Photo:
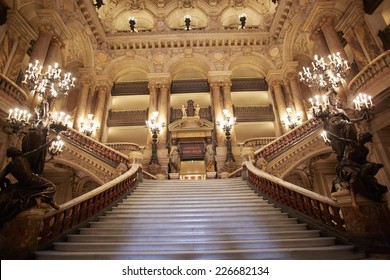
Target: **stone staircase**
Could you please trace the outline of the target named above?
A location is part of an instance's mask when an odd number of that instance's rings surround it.
[[[319,230],[309,230],[306,224],[302,224],[256,195],[240,177],[236,179],[192,181],[160,181],[144,180],[133,193],[94,222],[90,222],[89,227],[80,228],[78,234],[68,234],[66,242],[54,242],[52,250],[35,252],[36,259],[90,259],[144,260],[231,259],[357,259],[364,258],[364,254],[356,251],[353,246],[337,244],[336,239],[332,237],[322,237]]]

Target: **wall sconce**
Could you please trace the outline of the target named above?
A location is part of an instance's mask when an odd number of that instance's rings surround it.
[[[190,30],[191,16],[189,15],[185,15],[184,18],[185,25],[186,31],[189,31]]]
[[[136,30],[135,27],[137,21],[134,17],[130,17],[129,19],[130,31],[133,32],[138,32],[137,28]]]
[[[239,17],[239,19],[241,23],[241,25],[237,28],[240,29],[245,29],[246,21],[247,17],[246,14],[242,13],[244,14],[240,14]]]

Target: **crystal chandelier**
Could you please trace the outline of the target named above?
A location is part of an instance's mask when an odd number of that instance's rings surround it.
[[[37,59],[34,65],[30,63],[27,70],[26,69],[25,77],[22,83],[26,84],[29,90],[33,93],[37,92],[41,98],[49,102],[53,99],[59,97],[63,95],[67,95],[70,89],[75,86],[75,78],[72,78],[70,73],[63,74],[57,63],[55,63],[53,67],[49,65],[47,71],[42,74],[43,66],[39,65],[39,61]]]
[[[293,129],[299,125],[301,120],[301,115],[299,114],[293,114],[291,108],[286,108],[286,111],[287,115],[281,119],[282,123],[286,128]]]
[[[94,116],[93,114],[88,114],[88,119],[85,121],[80,123],[81,128],[80,129],[81,132],[86,135],[89,136],[90,136],[97,132],[96,131],[98,127],[95,121],[93,120]]]
[[[315,88],[320,89],[324,89],[327,91],[332,89],[334,90],[338,88],[345,80],[347,73],[350,68],[347,61],[342,59],[339,53],[328,55],[328,62],[325,62],[323,57],[314,56],[314,60],[312,63],[312,70],[308,67],[303,67],[303,72],[299,72],[300,80],[309,86]]]

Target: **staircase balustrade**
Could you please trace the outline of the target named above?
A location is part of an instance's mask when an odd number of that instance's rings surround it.
[[[137,185],[137,175],[141,168],[139,164],[134,164],[129,171],[115,179],[85,194],[67,202],[61,205],[59,210],[50,212],[45,215],[42,220],[42,229],[39,235],[39,244],[43,244],[58,237],[93,217],[106,208],[125,195],[133,191]]]
[[[70,141],[77,145],[78,147],[87,151],[91,153],[98,158],[110,161],[112,165],[116,166],[122,163],[128,163],[128,157],[112,148],[84,135],[81,133],[71,128],[68,128],[67,133],[63,135]]]
[[[342,232],[346,231],[345,222],[342,216],[340,207],[336,202],[329,198],[292,184],[269,174],[254,167],[252,163],[248,161],[245,165],[248,171],[247,179],[250,184],[255,190],[263,195],[267,196],[278,203],[286,206],[320,222],[326,224],[326,225]]]
[[[267,145],[255,152],[255,160],[262,158],[268,161],[268,162],[288,149],[292,145],[298,142],[308,135],[312,133],[319,127],[323,124],[320,120],[311,119],[287,133],[273,141]]]

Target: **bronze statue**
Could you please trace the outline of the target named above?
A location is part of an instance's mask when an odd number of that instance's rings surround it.
[[[36,149],[26,153],[22,153],[20,149],[13,147],[8,148],[6,155],[12,159],[0,174],[1,187],[0,196],[0,226],[10,221],[21,211],[29,209],[36,204],[39,208],[42,202],[49,204],[53,208],[58,209],[59,207],[54,201],[53,197],[56,189],[55,185],[48,180],[34,173],[31,169],[29,161],[29,158],[41,152],[49,146],[54,139],[50,141]],[[18,182],[12,185],[7,177],[10,173]]]
[[[357,207],[356,200],[356,192],[374,201],[382,201],[384,194],[388,191],[386,186],[379,184],[375,176],[380,169],[383,168],[383,164],[371,162],[366,159],[369,153],[369,149],[364,145],[367,143],[372,142],[372,134],[368,132],[359,134],[358,140],[355,140],[343,138],[333,135],[334,138],[346,145],[343,157],[339,162],[336,168],[338,179],[335,181],[339,184],[346,183],[351,192],[352,206],[356,208]],[[333,186],[333,191],[335,190],[335,186]]]

